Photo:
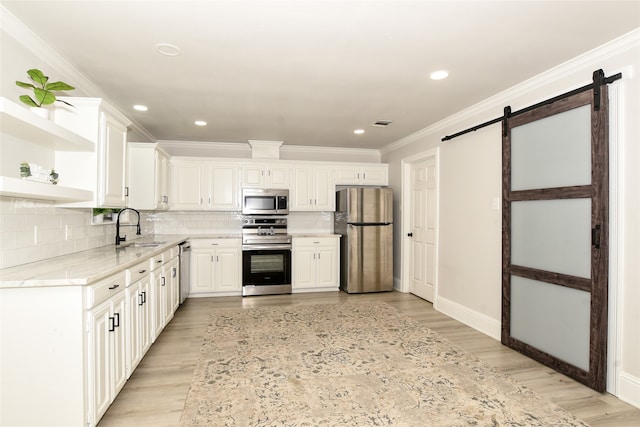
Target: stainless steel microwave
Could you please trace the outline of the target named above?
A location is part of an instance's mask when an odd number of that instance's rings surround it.
[[[242,189],[242,214],[256,215],[265,214],[271,215],[284,214],[289,214],[289,207],[288,203],[289,193],[289,189]]]

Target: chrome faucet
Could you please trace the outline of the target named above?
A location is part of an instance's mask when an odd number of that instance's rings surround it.
[[[138,210],[131,208],[122,208],[118,213],[116,223],[116,228],[115,245],[117,246],[122,242],[126,241],[126,235],[120,238],[120,215],[125,211],[130,210],[135,212],[138,216],[138,220],[136,226],[136,235],[141,235],[140,214]],[[133,226],[133,224],[128,224],[125,226]]]

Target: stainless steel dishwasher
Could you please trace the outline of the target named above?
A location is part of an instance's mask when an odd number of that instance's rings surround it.
[[[180,304],[182,304],[185,300],[189,294],[190,290],[190,272],[191,242],[184,242],[179,245],[180,274],[179,280],[180,296]]]

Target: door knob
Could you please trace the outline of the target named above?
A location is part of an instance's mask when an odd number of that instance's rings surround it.
[[[412,237],[413,235],[413,233],[408,233],[407,235],[408,237]]]

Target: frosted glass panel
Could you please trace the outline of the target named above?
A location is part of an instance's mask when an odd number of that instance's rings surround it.
[[[511,306],[510,320],[511,326],[510,335],[519,340],[584,370],[589,371],[590,317],[590,294],[586,292],[511,275]]]
[[[561,200],[524,201],[511,203],[511,264],[586,278],[591,277],[591,199],[563,199]]]
[[[520,190],[580,185],[589,185],[591,181],[591,143],[590,104],[581,107],[551,116],[540,120],[516,127],[511,130],[511,186],[512,191]]]

